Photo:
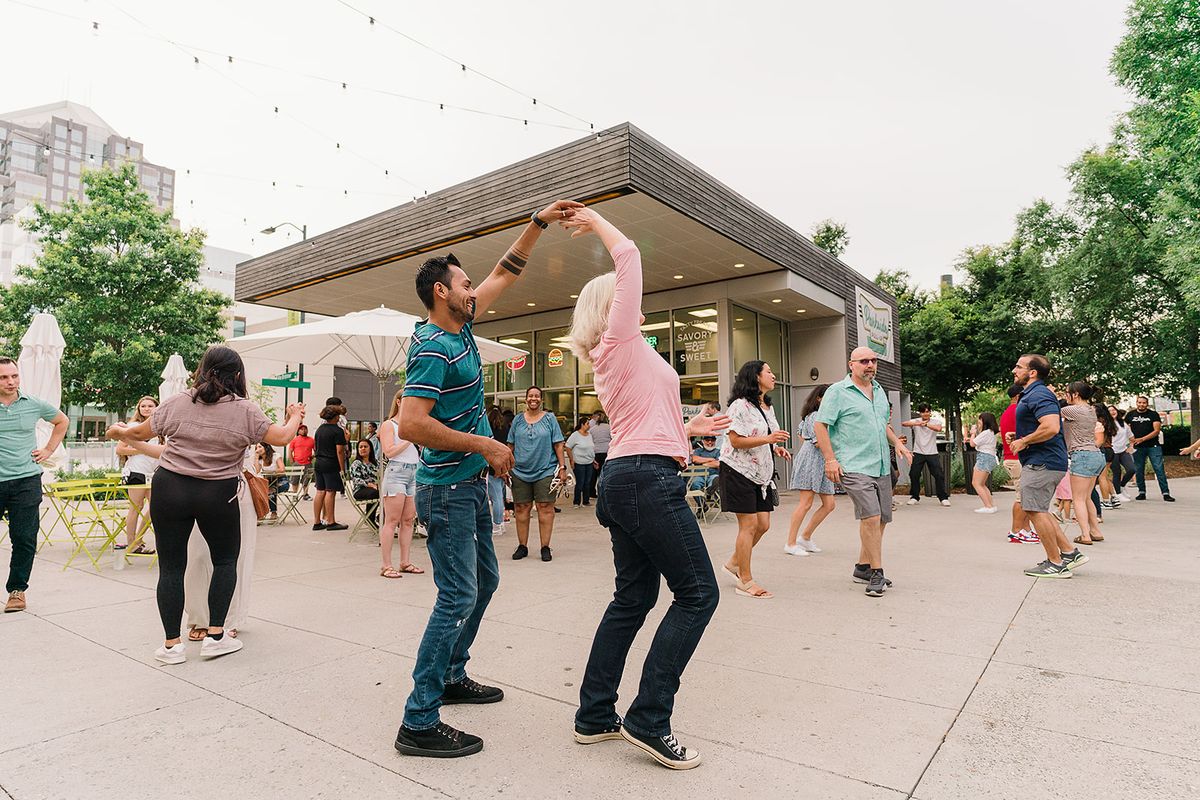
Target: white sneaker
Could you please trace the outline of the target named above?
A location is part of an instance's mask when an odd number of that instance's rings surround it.
[[[169,648],[164,644],[155,651],[155,658],[161,663],[171,665],[184,663],[186,660],[186,655],[183,641]]]
[[[906,505],[916,505],[919,503],[919,499],[911,498],[906,502]]]
[[[809,554],[798,542],[797,545],[792,546],[784,545],[784,552],[790,555],[802,557],[807,557]]]
[[[940,501],[940,504],[945,507],[950,507],[951,505],[950,501],[947,499]]]
[[[974,513],[983,514],[993,514],[997,512],[997,509],[994,507],[982,507],[974,509]]]
[[[819,553],[823,551],[810,540],[805,540],[802,538],[797,539],[797,545],[801,547],[809,553]]]
[[[493,537],[502,535],[504,532],[504,525],[493,525],[492,529],[492,533]]]
[[[201,656],[207,658],[213,658],[233,653],[239,651],[243,646],[243,642],[238,638],[234,638],[226,633],[222,639],[218,640],[208,637],[205,638],[201,647]]]

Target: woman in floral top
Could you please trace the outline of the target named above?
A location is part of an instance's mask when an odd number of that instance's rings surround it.
[[[379,497],[378,482],[378,464],[375,458],[374,449],[369,439],[363,439],[358,442],[357,451],[357,458],[350,464],[349,473],[351,487],[354,499],[362,501],[378,501]],[[378,528],[377,519],[378,504],[372,507],[370,520],[372,525]]]
[[[775,508],[769,494],[775,469],[773,455],[790,459],[790,452],[782,446],[788,441],[789,433],[781,429],[766,394],[775,388],[776,379],[770,366],[761,360],[752,360],[743,365],[736,376],[727,411],[731,422],[727,441],[721,451],[719,477],[722,510],[735,513],[739,528],[734,553],[724,566],[724,570],[737,579],[737,595],[765,599],[774,595],[754,582],[751,571],[751,552],[770,526],[770,512]]]

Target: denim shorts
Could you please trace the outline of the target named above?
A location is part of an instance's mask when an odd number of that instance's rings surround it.
[[[982,452],[977,454],[974,470],[983,471],[989,473],[993,471],[998,465],[998,457],[993,453]]]
[[[400,495],[415,496],[416,492],[416,484],[415,477],[418,463],[393,462],[388,463],[383,475],[381,496],[387,497]]]
[[[1081,450],[1070,453],[1069,470],[1071,475],[1086,477],[1096,477],[1104,470],[1106,463],[1104,454],[1097,450]]]

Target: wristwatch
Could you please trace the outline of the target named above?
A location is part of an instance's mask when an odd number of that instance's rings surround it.
[[[548,228],[549,224],[542,221],[538,216],[536,211],[531,214],[531,221],[535,224],[540,228],[544,230]]]

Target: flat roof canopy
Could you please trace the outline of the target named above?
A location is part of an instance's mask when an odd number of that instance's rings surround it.
[[[788,319],[803,306],[806,318],[854,314],[855,285],[892,300],[869,280],[633,126],[624,124],[238,265],[235,294],[238,300],[335,316],[380,305],[418,314],[424,312],[412,286],[416,267],[429,256],[453,251],[475,282],[483,279],[510,245],[532,212],[563,196],[592,204],[640,246],[647,294],[774,272],[793,273],[779,284],[791,288],[785,305],[770,306],[767,298],[746,297],[746,301]],[[611,260],[596,237],[572,240],[561,230],[549,230],[539,242],[525,276],[496,305],[487,322],[573,306],[573,295],[593,276],[612,268]],[[850,346],[856,341],[855,325],[847,325]]]

